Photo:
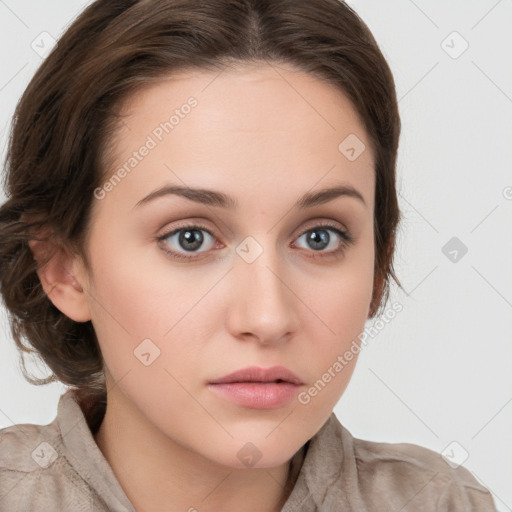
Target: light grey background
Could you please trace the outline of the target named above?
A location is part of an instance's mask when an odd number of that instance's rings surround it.
[[[454,463],[467,456],[463,464],[493,493],[499,511],[512,511],[512,58],[512,2],[508,0],[453,1],[429,0],[354,0],[349,2],[370,27],[389,62],[396,80],[403,126],[398,163],[398,184],[404,220],[399,236],[396,270],[409,296],[394,288],[389,302],[399,301],[404,309],[363,348],[353,379],[334,412],[354,436],[377,441],[416,443],[443,453]],[[89,2],[76,0],[0,0],[0,148],[3,161],[10,120],[17,100],[40,63],[44,50]],[[0,428],[16,423],[48,423],[53,420],[63,385],[34,387],[24,381],[18,366],[18,357],[8,329],[5,311],[0,309]],[[452,247],[441,250],[454,237],[458,238],[457,259]],[[469,251],[461,257],[460,244],[464,244]]]

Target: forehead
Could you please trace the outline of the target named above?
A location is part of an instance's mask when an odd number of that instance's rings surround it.
[[[131,95],[121,106],[122,121],[113,135],[110,172],[127,161],[131,154],[151,139],[155,146],[138,166],[140,171],[129,176],[135,193],[147,183],[182,177],[187,184],[206,185],[219,189],[228,183],[233,187],[269,180],[276,181],[280,178],[291,186],[296,182],[309,188],[321,178],[323,186],[345,179],[362,190],[368,205],[372,204],[373,157],[368,136],[353,105],[338,88],[292,67],[275,64],[257,64],[214,71],[192,70],[179,72],[162,78]],[[347,146],[355,146],[357,159],[347,157]]]
[[[256,131],[260,133],[276,131],[284,127],[299,131],[308,131],[310,136],[320,127],[322,133],[329,130],[342,133],[347,128],[353,129],[365,138],[363,125],[352,103],[338,87],[288,65],[268,64],[245,64],[216,71],[196,70],[181,71],[160,79],[134,92],[123,102],[121,110],[127,125],[133,120],[138,124],[145,119],[153,121],[155,112],[162,119],[167,119],[173,108],[179,109],[191,96],[197,99],[199,105],[187,125],[206,131],[212,131],[220,125],[224,131]]]

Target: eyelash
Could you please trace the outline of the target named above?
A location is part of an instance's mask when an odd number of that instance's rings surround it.
[[[311,258],[334,256],[341,256],[355,241],[351,234],[347,231],[340,230],[339,228],[332,224],[328,223],[320,224],[308,229],[299,235],[299,238],[308,233],[320,229],[330,228],[327,231],[334,231],[341,239],[340,245],[337,249],[329,251],[307,251],[310,252],[317,253]],[[193,231],[197,230],[206,232],[214,239],[216,238],[209,229],[202,225],[198,224],[191,224],[189,225],[185,225],[167,232],[156,238],[163,246],[162,250],[171,257],[183,260],[190,260],[197,259],[196,255],[202,253],[191,252],[192,256],[186,256],[179,252],[168,249],[167,243],[165,245],[165,240],[171,236],[182,231]]]

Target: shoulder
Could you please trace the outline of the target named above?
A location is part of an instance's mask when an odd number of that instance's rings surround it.
[[[91,503],[91,497],[74,470],[67,460],[59,429],[55,421],[48,425],[24,424],[16,424],[0,430],[0,510],[7,512],[18,510],[49,510],[61,505],[70,510],[78,503]]]
[[[54,460],[57,453],[53,446],[60,443],[60,437],[59,432],[55,425],[52,423],[48,425],[24,424],[19,424],[0,429],[0,451],[3,455],[0,459],[0,471],[16,471],[27,473],[40,470],[44,466],[48,467]]]
[[[352,438],[353,452],[361,493],[370,503],[375,496],[383,497],[387,493],[396,506],[404,512],[408,510],[465,511],[495,512],[495,507],[491,493],[477,481],[470,471],[462,466],[450,465],[439,453],[418,445],[407,443],[384,443]]]

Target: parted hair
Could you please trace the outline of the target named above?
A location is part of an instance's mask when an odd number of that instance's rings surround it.
[[[42,287],[36,269],[45,262],[35,261],[27,241],[46,239],[81,256],[86,267],[90,269],[86,243],[95,191],[106,175],[105,160],[119,119],[117,113],[123,101],[138,89],[174,72],[186,70],[218,70],[225,66],[247,63],[285,63],[338,87],[352,102],[366,130],[373,153],[376,180],[374,219],[375,262],[373,275],[384,284],[374,294],[369,317],[373,318],[383,309],[388,299],[391,277],[401,287],[393,268],[396,232],[400,219],[396,188],[396,161],[401,127],[394,81],[390,68],[369,29],[353,9],[340,0],[97,0],[89,5],[68,28],[32,78],[16,107],[9,137],[3,178],[6,200],[0,208],[0,292],[8,313],[12,335],[20,351],[23,374],[29,382],[39,385],[57,380],[78,389],[87,403],[106,399],[103,360],[92,322],[74,322],[52,304]],[[23,353],[33,354],[44,361],[53,374],[41,380],[28,374]]]

